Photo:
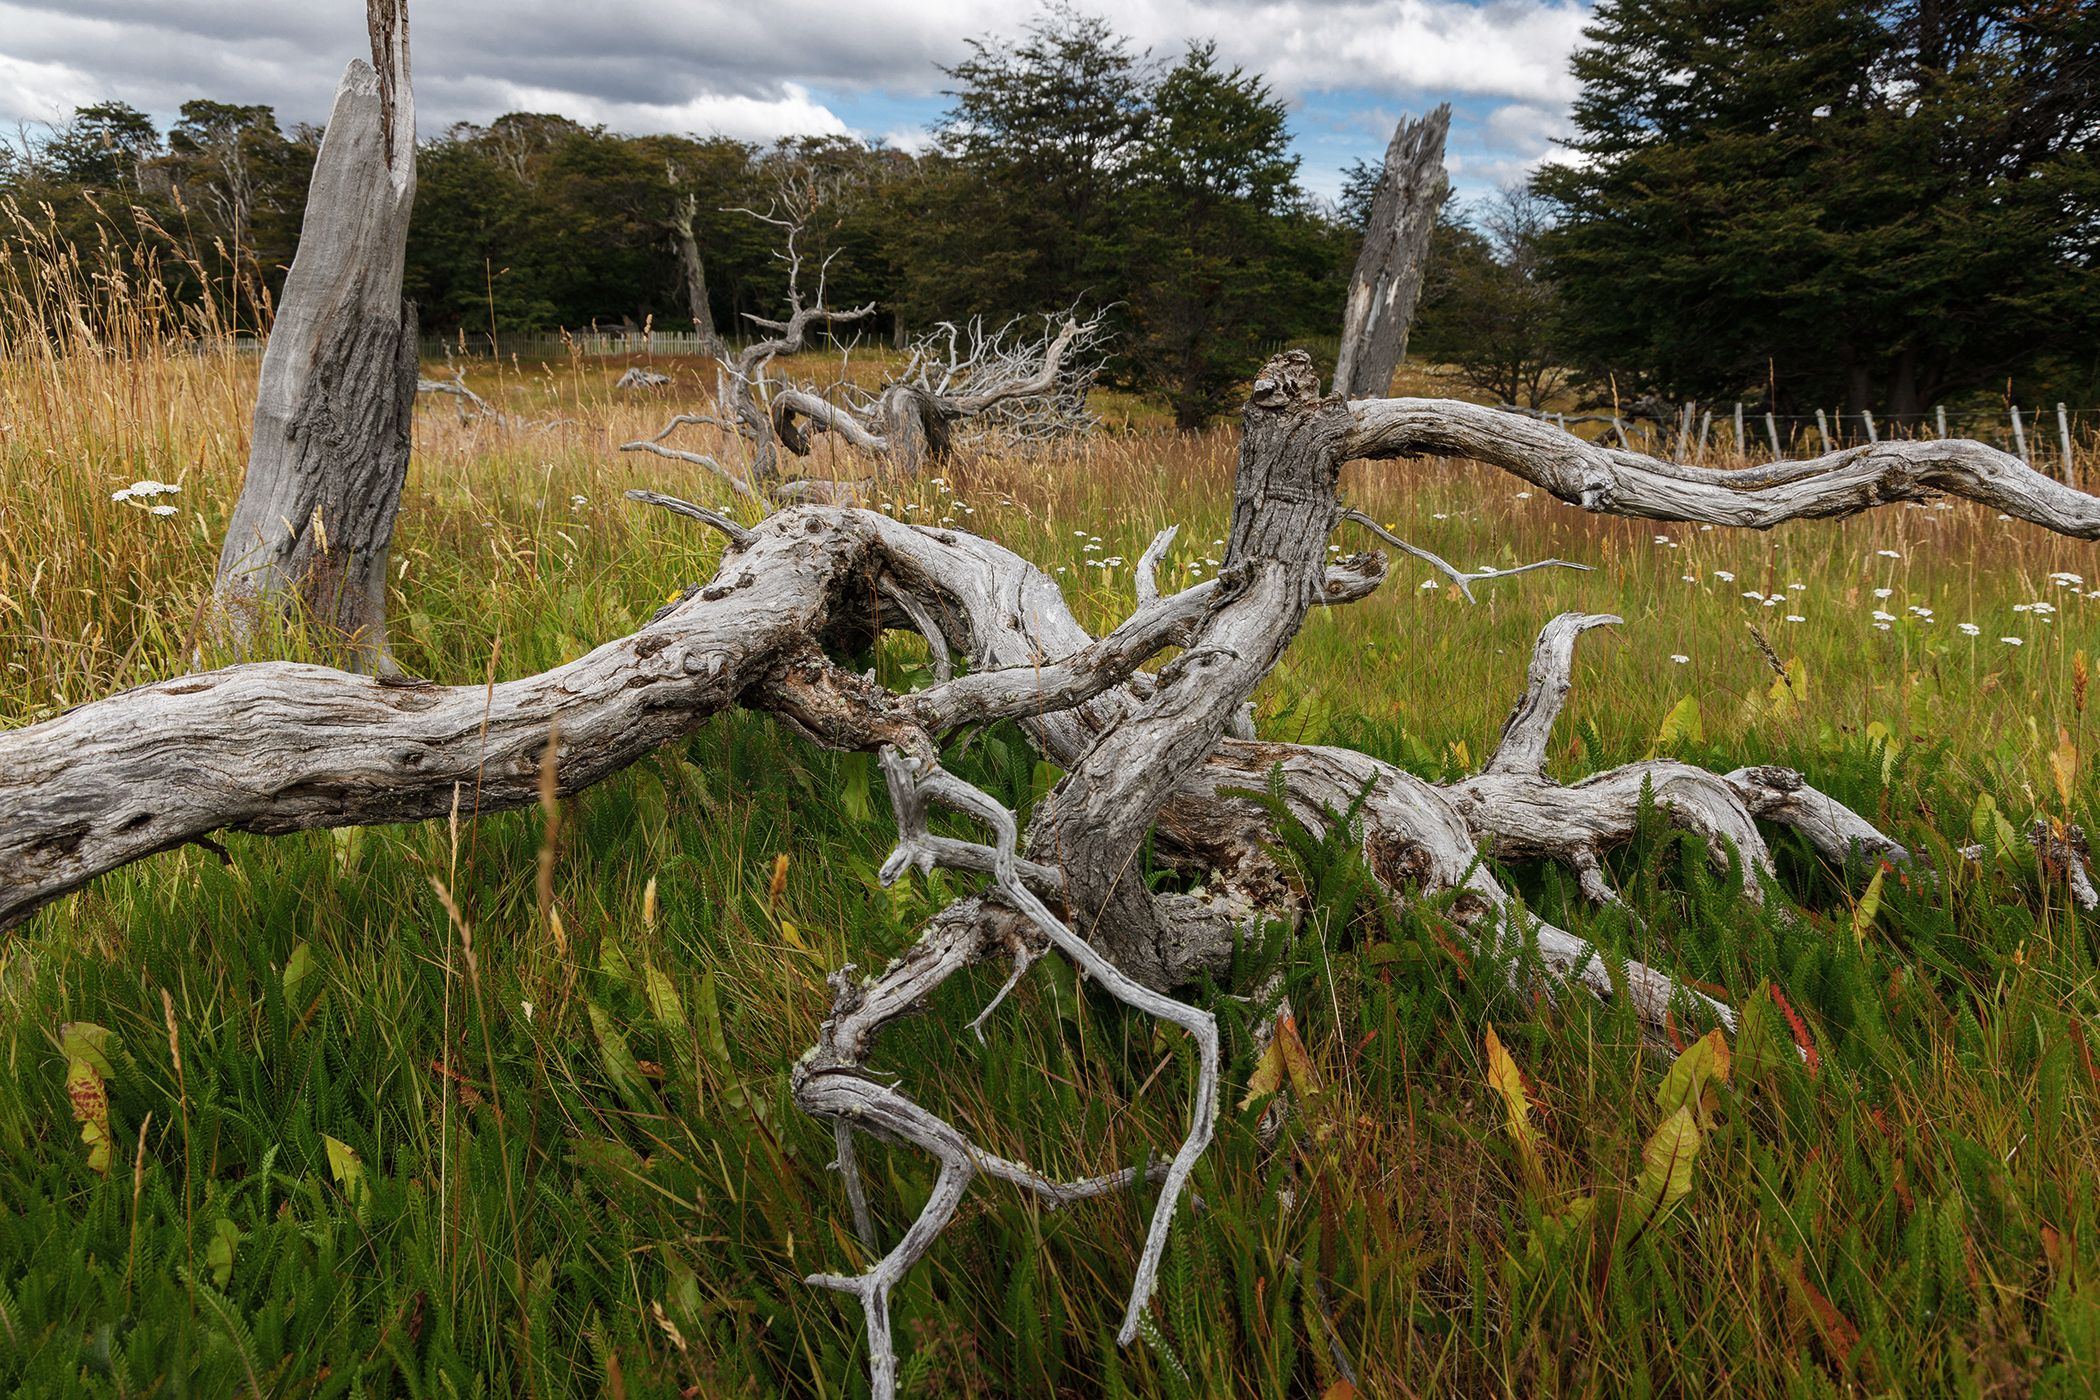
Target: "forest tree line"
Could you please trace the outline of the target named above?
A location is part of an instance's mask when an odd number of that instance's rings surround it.
[[[1581,84],[1568,160],[1547,163],[1530,183],[1442,211],[1410,353],[1449,366],[1479,396],[1518,404],[1740,401],[1790,414],[1825,405],[1902,420],[1960,395],[2100,396],[2100,6],[2032,0],[1984,5],[1944,0],[1601,0],[1574,63]],[[1332,339],[1377,169],[1346,171],[1339,203],[1309,195],[1291,147],[1287,108],[1261,75],[1223,63],[1207,42],[1156,60],[1102,19],[1058,7],[1014,41],[979,40],[948,74],[950,107],[922,153],[834,138],[760,146],[714,137],[622,134],[555,115],[518,112],[423,140],[406,281],[428,333],[449,336],[615,325],[693,325],[676,224],[685,208],[704,267],[709,321],[729,335],[781,305],[779,230],[755,218],[789,191],[817,207],[801,246],[832,304],[877,303],[896,337],[949,321],[1111,307],[1118,335],[1111,376],[1161,399],[1185,427],[1228,411],[1267,346]],[[0,192],[24,212],[48,206],[62,236],[91,247],[107,232],[185,241],[200,276],[247,327],[259,324],[293,257],[319,130],[281,127],[272,108],[197,99],[166,129],[122,102],[101,102],[0,149]]]

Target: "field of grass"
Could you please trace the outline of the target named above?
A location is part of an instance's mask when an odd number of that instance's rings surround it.
[[[2088,1394],[2100,1374],[2100,1039],[2096,930],[2018,847],[1977,867],[1951,854],[2035,815],[2095,820],[2088,657],[2100,649],[2100,555],[1970,506],[1901,509],[1763,534],[1594,519],[1474,466],[1358,464],[1345,493],[1401,533],[1467,567],[1557,556],[1595,566],[1483,585],[1471,607],[1412,564],[1371,601],[1315,614],[1260,701],[1260,727],[1282,738],[1324,738],[1441,779],[1486,753],[1520,685],[1532,635],[1567,609],[1619,613],[1580,653],[1554,766],[1565,777],[1642,756],[1689,696],[1699,724],[1671,748],[1720,767],[1774,760],[1801,770],[1949,872],[1937,889],[1892,877],[1862,908],[1867,872],[1820,868],[1804,846],[1781,844],[1784,900],[1761,910],[1658,824],[1613,869],[1640,922],[1580,909],[1554,874],[1509,872],[1546,915],[1744,1001],[1768,983],[1812,1061],[1767,1057],[1719,1088],[1689,1192],[1656,1228],[1632,1233],[1608,1207],[1637,1173],[1666,1063],[1621,1012],[1513,993],[1457,956],[1430,912],[1395,910],[1361,892],[1330,851],[1301,851],[1308,879],[1335,892],[1299,934],[1289,988],[1308,1062],[1297,1109],[1266,1147],[1239,1105],[1254,1064],[1248,1012],[1213,988],[1228,1029],[1228,1107],[1169,1249],[1154,1329],[1136,1348],[1112,1342],[1150,1197],[1136,1191],[1053,1214],[997,1185],[978,1189],[894,1302],[908,1394],[925,1395],[1340,1395],[1337,1351],[1366,1395]],[[815,751],[760,716],[719,717],[701,733],[544,816],[231,840],[170,853],[100,880],[0,939],[0,1390],[21,1395],[853,1395],[866,1391],[859,1310],[800,1276],[859,1264],[828,1133],[793,1109],[786,1072],[829,1007],[828,971],[882,965],[962,883],[956,877],[882,890],[873,877],[894,835],[870,763]],[[0,724],[184,670],[245,453],[253,361],[160,350],[0,354]],[[617,363],[506,366],[469,372],[506,412],[561,422],[504,426],[426,403],[397,543],[391,606],[399,660],[448,682],[541,670],[631,628],[713,567],[711,535],[620,499],[641,486],[711,500],[698,471],[612,448],[695,401],[702,379],[691,365],[670,395],[613,395]],[[1045,963],[987,1025],[986,1045],[961,1028],[997,986],[995,971],[949,985],[878,1057],[984,1144],[1062,1175],[1142,1161],[1180,1138],[1181,1046]],[[1089,625],[1107,626],[1132,607],[1130,566],[1154,530],[1181,525],[1170,578],[1214,565],[1234,466],[1229,430],[1177,438],[1137,405],[1111,403],[1112,431],[1037,455],[966,455],[939,478],[878,493],[884,508],[996,537],[1064,579]],[[924,1199],[925,1161],[874,1144],[862,1148],[880,1228],[893,1237]],[[1025,800],[1038,777],[1017,733],[994,734],[952,760],[967,777]],[[1535,1103],[1535,1167],[1506,1129],[1483,1038],[1492,1025]],[[90,1068],[109,1094],[102,1170],[69,1098],[69,1063]],[[892,686],[924,669],[916,638],[886,640],[878,665]],[[1797,677],[1796,698],[1776,698],[1754,624]],[[111,499],[136,478],[175,484],[147,505]],[[1595,1192],[1608,1204],[1573,1226],[1567,1206]]]

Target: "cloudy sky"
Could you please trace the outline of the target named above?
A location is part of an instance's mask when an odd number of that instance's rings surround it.
[[[789,134],[843,133],[915,146],[946,105],[940,68],[964,57],[966,37],[1013,34],[1039,12],[1026,0],[425,0],[412,4],[412,50],[420,129],[427,133],[517,109],[554,112],[621,130],[714,133],[758,141]],[[1290,104],[1305,184],[1330,196],[1351,159],[1378,160],[1397,117],[1448,99],[1455,109],[1447,160],[1462,194],[1472,197],[1522,176],[1551,150],[1575,91],[1568,66],[1588,5],[1553,0],[1118,0],[1080,6],[1108,14],[1142,46],[1169,57],[1191,38],[1215,38],[1225,59],[1265,73]],[[345,59],[368,52],[360,0],[0,0],[0,123],[52,121],[84,103],[115,97],[167,120],[190,97],[273,104],[284,122],[322,121]]]

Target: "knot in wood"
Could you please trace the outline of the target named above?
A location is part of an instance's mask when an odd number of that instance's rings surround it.
[[[1757,785],[1782,793],[1796,792],[1805,786],[1805,779],[1798,771],[1775,765],[1760,765],[1746,769],[1746,775]]]
[[[1301,350],[1288,350],[1269,360],[1254,383],[1250,400],[1250,407],[1271,412],[1308,411],[1319,402],[1318,381],[1310,355]]]

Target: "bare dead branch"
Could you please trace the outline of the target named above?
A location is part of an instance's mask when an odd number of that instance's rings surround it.
[[[1501,570],[1485,569],[1470,573],[1461,570],[1435,554],[1412,544],[1387,530],[1367,515],[1355,510],[1343,510],[1338,519],[1363,526],[1384,541],[1412,557],[1428,563],[1451,580],[1469,602],[1477,602],[1469,587],[1473,583],[1507,577],[1546,567],[1559,567],[1589,572],[1592,566],[1556,559],[1542,560]]]
[[[678,498],[640,489],[631,489],[624,492],[625,498],[663,508],[677,514],[701,521],[725,535],[733,549],[744,549],[749,547],[755,537],[752,532],[734,521],[710,509]]]
[[[1848,448],[1816,458],[1734,471],[1681,464],[1589,442],[1544,423],[1449,399],[1383,399],[1350,403],[1355,425],[1345,451],[1351,460],[1426,456],[1471,458],[1496,466],[1588,511],[1654,520],[1691,521],[1765,529],[1790,520],[1839,518],[1884,505],[1946,494],[1969,499],[2068,536],[2100,539],[2100,499],[2038,474],[2018,458],[1979,442],[1951,439],[1891,441]]]

